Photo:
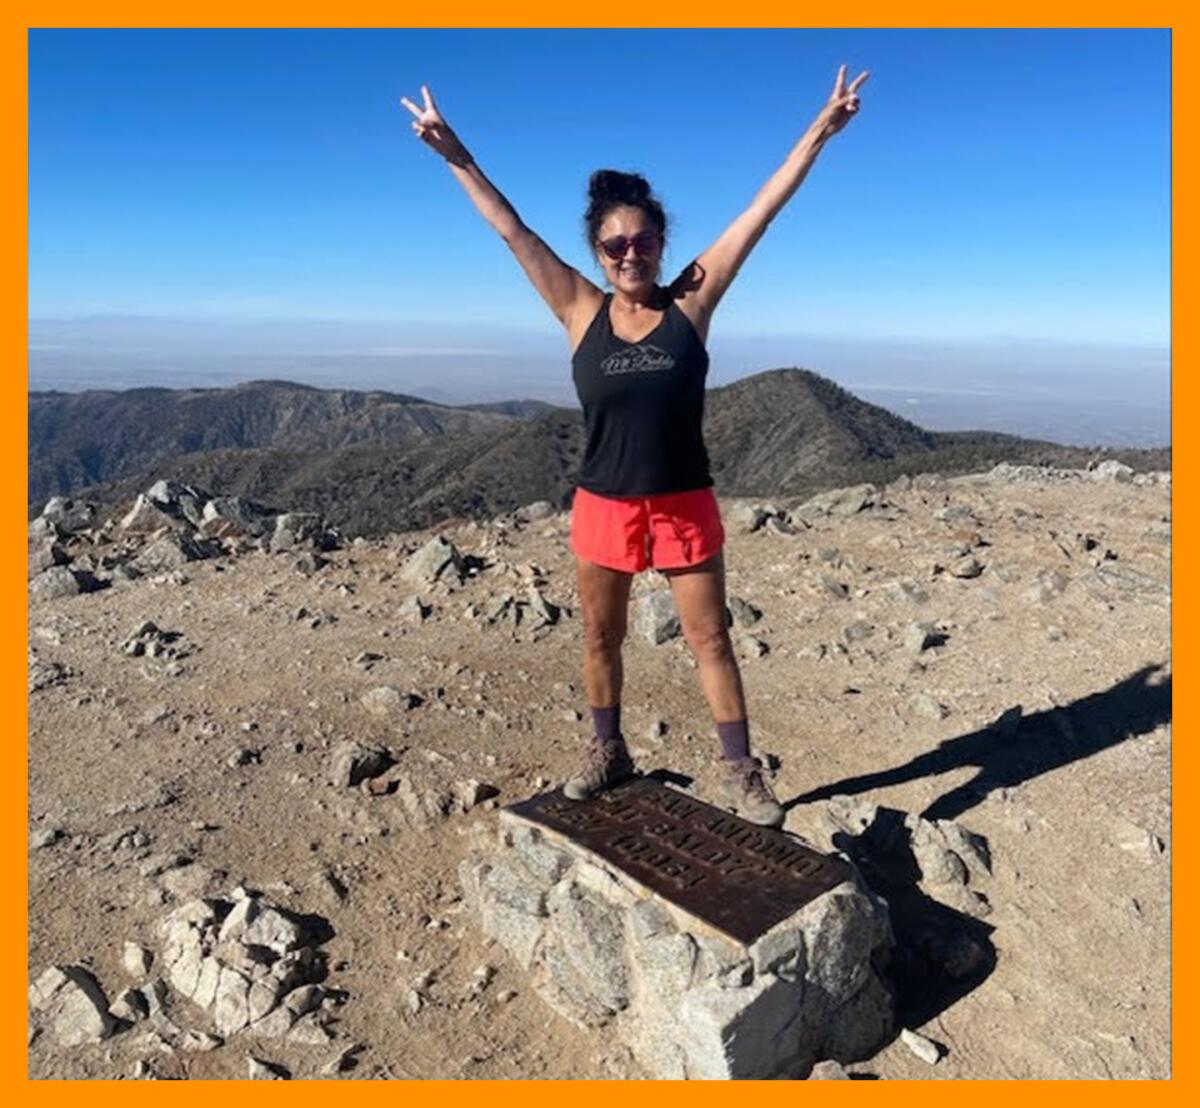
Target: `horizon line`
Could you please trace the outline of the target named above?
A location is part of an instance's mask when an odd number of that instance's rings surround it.
[[[1171,335],[1164,339],[1136,338],[1085,338],[997,332],[978,334],[939,335],[908,332],[892,332],[863,335],[805,330],[787,331],[722,331],[720,341],[773,341],[802,338],[810,341],[871,342],[977,343],[984,345],[1007,343],[1113,348],[1125,347],[1170,352],[1173,345]],[[81,314],[27,315],[27,324],[102,322],[211,323],[215,321],[246,325],[295,324],[381,325],[397,327],[430,326],[453,323],[458,329],[464,326],[463,320],[430,316],[419,319],[400,319],[383,316],[344,317],[311,314],[299,315],[264,315],[109,312],[91,312]],[[515,324],[492,321],[468,322],[465,326],[506,331],[537,338],[561,338],[561,328],[541,328],[527,324]]]

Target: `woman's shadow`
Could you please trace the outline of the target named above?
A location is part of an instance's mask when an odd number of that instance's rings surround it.
[[[972,779],[933,800],[921,814],[926,820],[955,819],[997,788],[1015,785],[1148,732],[1171,719],[1171,680],[1160,664],[1143,668],[1105,691],[1075,701],[1067,710],[1056,708],[1022,718],[1011,735],[991,726],[941,743],[937,749],[898,767],[825,785],[790,801],[788,807],[841,795],[852,795],[973,765],[978,771]],[[880,806],[874,808],[871,822],[856,834],[841,830],[833,835],[833,845],[854,860],[868,885],[887,900],[897,943],[894,960],[888,968],[896,995],[898,1021],[907,1027],[923,1024],[979,985],[995,968],[995,950],[990,938],[993,927],[936,901],[923,891],[905,812]]]
[[[1069,706],[1045,710],[1021,717],[1011,735],[992,725],[942,742],[938,747],[900,766],[823,785],[789,801],[786,808],[827,799],[836,795],[854,795],[972,766],[979,770],[971,779],[934,799],[920,815],[928,819],[954,819],[987,797],[995,789],[1014,786],[1144,734],[1171,720],[1172,684],[1170,674],[1162,675],[1163,663],[1143,667],[1112,687],[1072,702]]]

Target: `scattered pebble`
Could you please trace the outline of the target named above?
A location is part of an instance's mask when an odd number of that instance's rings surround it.
[[[249,1079],[256,1080],[288,1080],[287,1072],[277,1065],[252,1056],[247,1056],[248,1074]]]
[[[908,1029],[903,1029],[900,1034],[901,1041],[920,1059],[928,1064],[935,1065],[943,1054],[938,1044],[922,1035]]]

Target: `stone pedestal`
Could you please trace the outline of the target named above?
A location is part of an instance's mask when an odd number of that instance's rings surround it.
[[[871,1056],[892,1034],[893,1002],[880,974],[893,943],[886,905],[867,891],[850,865],[837,858],[833,888],[819,888],[807,903],[764,914],[770,927],[754,935],[752,917],[724,929],[701,917],[721,916],[725,907],[769,887],[770,866],[793,865],[803,846],[782,832],[764,831],[668,789],[660,794],[679,795],[701,822],[697,834],[673,839],[689,846],[690,855],[666,847],[653,857],[660,870],[675,877],[673,885],[601,855],[614,852],[507,808],[500,813],[498,840],[482,841],[459,868],[466,902],[486,934],[496,940],[529,975],[530,982],[556,1013],[584,1027],[610,1024],[649,1073],[667,1079],[804,1077],[818,1060],[856,1061]],[[708,881],[708,903],[693,911],[679,905],[675,889]],[[672,825],[664,820],[640,827],[637,814],[627,816],[619,841],[644,831],[649,841]],[[739,839],[763,861],[748,879],[728,858],[737,852]],[[704,845],[705,827],[715,827],[733,843],[718,852]],[[575,809],[560,797],[551,806],[570,818]],[[809,871],[827,859],[807,851]],[[720,856],[724,871],[710,860]]]

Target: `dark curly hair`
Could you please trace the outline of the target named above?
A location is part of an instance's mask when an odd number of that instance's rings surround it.
[[[647,180],[639,174],[606,169],[592,172],[589,182],[589,204],[584,217],[586,242],[589,252],[594,253],[600,227],[609,211],[616,206],[626,205],[640,208],[645,212],[662,237],[664,250],[666,243],[667,219],[660,201],[652,195],[651,188]]]

